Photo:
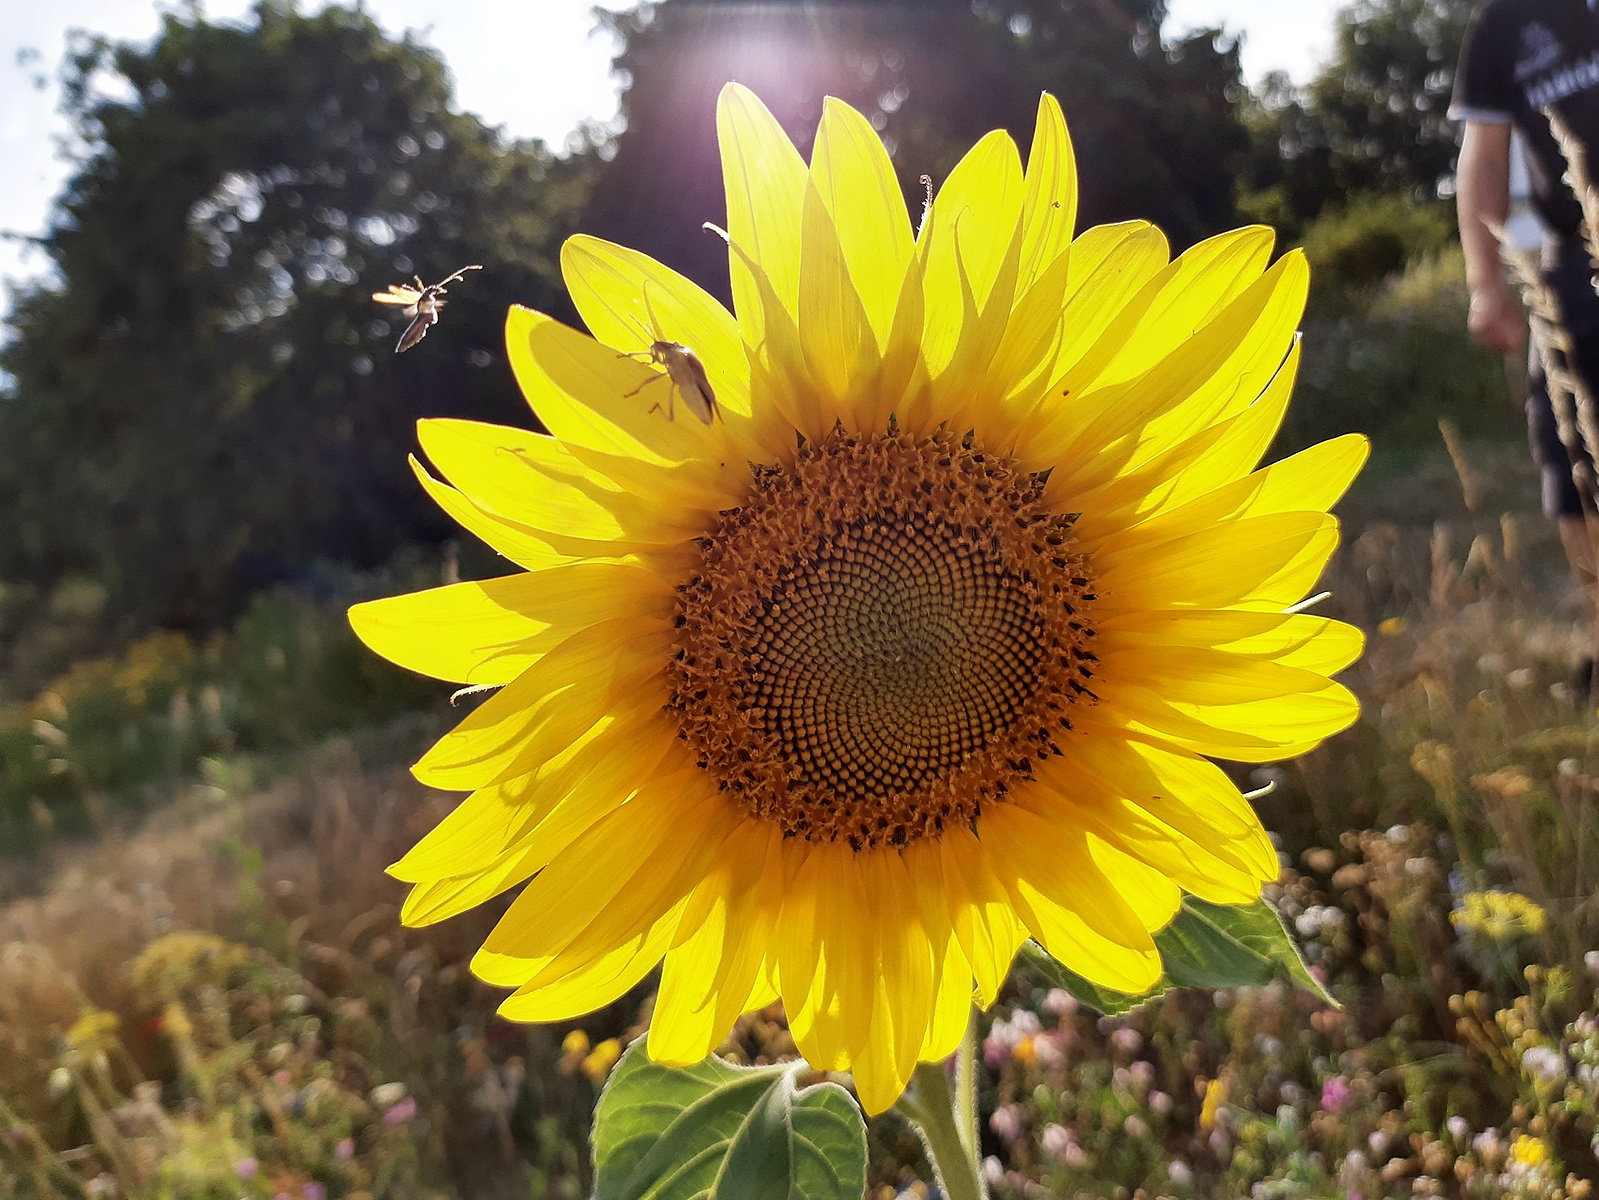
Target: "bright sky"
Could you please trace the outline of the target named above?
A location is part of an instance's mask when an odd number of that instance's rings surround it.
[[[455,75],[458,104],[519,136],[539,136],[558,147],[581,120],[612,120],[618,108],[608,64],[614,49],[609,39],[593,31],[592,0],[535,0],[518,4],[501,0],[368,0],[367,7],[391,33],[414,28],[441,51]],[[54,144],[67,128],[56,112],[60,96],[55,77],[69,29],[87,29],[121,39],[147,39],[158,31],[158,5],[150,0],[53,0],[49,3],[0,2],[0,232],[37,233],[44,228],[51,201],[67,174]],[[1304,81],[1332,47],[1333,15],[1346,0],[1168,0],[1172,31],[1213,24],[1245,33],[1242,64],[1250,80],[1278,67]],[[43,269],[42,256],[13,241],[0,241],[0,278],[20,278]],[[248,0],[209,0],[205,10],[215,18],[237,17],[249,9]],[[629,0],[607,0],[606,8],[630,8]],[[24,62],[26,51],[39,55]]]

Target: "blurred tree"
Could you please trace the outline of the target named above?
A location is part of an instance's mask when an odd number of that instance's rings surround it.
[[[993,128],[1008,128],[1026,149],[1040,92],[1050,90],[1061,101],[1078,149],[1084,224],[1141,216],[1156,220],[1180,246],[1227,226],[1234,217],[1232,170],[1248,142],[1236,111],[1241,94],[1236,44],[1205,30],[1168,45],[1160,37],[1164,0],[929,0],[865,4],[802,0],[751,5],[734,0],[666,0],[606,19],[623,44],[615,65],[632,81],[622,101],[626,128],[615,144],[615,158],[601,173],[583,228],[646,250],[726,296],[725,250],[701,231],[702,221],[723,221],[724,209],[715,137],[714,102],[722,83],[733,79],[753,87],[805,153],[827,94],[840,97],[866,114],[883,133],[912,206],[919,209],[922,173],[941,178],[974,140]]]
[[[1425,203],[1437,200],[1452,176],[1457,147],[1455,126],[1446,116],[1462,37],[1475,0],[1356,0],[1338,15],[1334,56],[1305,89],[1295,88],[1283,74],[1268,76],[1245,107],[1252,148],[1240,181],[1240,208],[1293,233],[1329,205],[1346,203],[1357,192],[1382,192]]]
[[[510,300],[563,310],[553,253],[582,203],[591,157],[557,160],[537,142],[512,142],[452,106],[449,76],[437,53],[409,39],[390,39],[361,8],[330,7],[308,17],[284,0],[259,0],[248,24],[209,23],[195,8],[170,13],[150,45],[81,40],[64,67],[65,109],[75,126],[80,162],[41,241],[56,273],[15,295],[12,338],[0,353],[10,384],[0,400],[1,577],[46,585],[70,571],[100,578],[117,609],[139,622],[212,625],[251,587],[303,572],[320,556],[363,564],[385,559],[404,541],[445,530],[405,467],[417,415],[447,413],[527,421],[504,367],[498,328]],[[396,359],[397,312],[372,305],[368,294],[417,273],[432,281],[471,261],[486,266],[451,289],[449,313],[420,347]]]

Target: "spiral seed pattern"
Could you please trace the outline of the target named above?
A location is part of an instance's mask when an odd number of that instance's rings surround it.
[[[891,432],[868,439],[840,433],[802,451],[792,469],[757,471],[756,495],[748,505],[724,514],[719,530],[703,542],[703,569],[679,589],[679,648],[672,667],[673,702],[682,734],[722,785],[756,816],[778,821],[786,834],[815,841],[845,840],[858,849],[935,837],[952,823],[969,824],[1070,727],[1069,709],[1092,700],[1091,585],[1086,564],[1071,548],[1070,517],[1049,513],[1039,501],[1042,482],[952,434],[913,439]]]

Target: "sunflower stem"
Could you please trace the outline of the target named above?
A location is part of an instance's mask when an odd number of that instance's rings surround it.
[[[977,1038],[976,1008],[969,1016],[968,1026],[957,1051],[955,1081],[955,1101],[959,1132],[968,1158],[980,1168],[981,1160],[978,1129],[976,1064]]]
[[[975,1103],[958,1100],[943,1063],[921,1063],[915,1068],[907,1095],[896,1105],[900,1112],[918,1128],[924,1139],[943,1194],[950,1200],[986,1200],[976,1148],[975,1127],[969,1136],[966,1131],[969,1105]],[[958,1060],[956,1073],[970,1075],[972,1068]],[[970,1031],[962,1046],[959,1059],[967,1059]],[[963,1083],[959,1090],[966,1095],[974,1095]]]

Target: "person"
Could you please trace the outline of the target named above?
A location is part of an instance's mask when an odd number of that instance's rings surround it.
[[[1599,402],[1599,298],[1593,283],[1595,269],[1581,233],[1582,208],[1564,177],[1567,165],[1544,109],[1560,113],[1594,165],[1599,169],[1599,15],[1592,0],[1484,0],[1472,14],[1462,46],[1449,115],[1464,125],[1457,174],[1457,209],[1470,298],[1468,329],[1479,343],[1508,357],[1519,354],[1527,339],[1527,324],[1502,265],[1497,233],[1509,216],[1512,133],[1523,138],[1531,203],[1544,231],[1540,274],[1554,300],[1570,347],[1568,365],[1589,395]],[[1599,649],[1599,514],[1584,482],[1593,466],[1579,442],[1574,457],[1560,437],[1543,365],[1534,346],[1529,357],[1528,424],[1533,455],[1540,469],[1543,509],[1557,523],[1570,569],[1593,613],[1592,643],[1577,680],[1591,695]]]

